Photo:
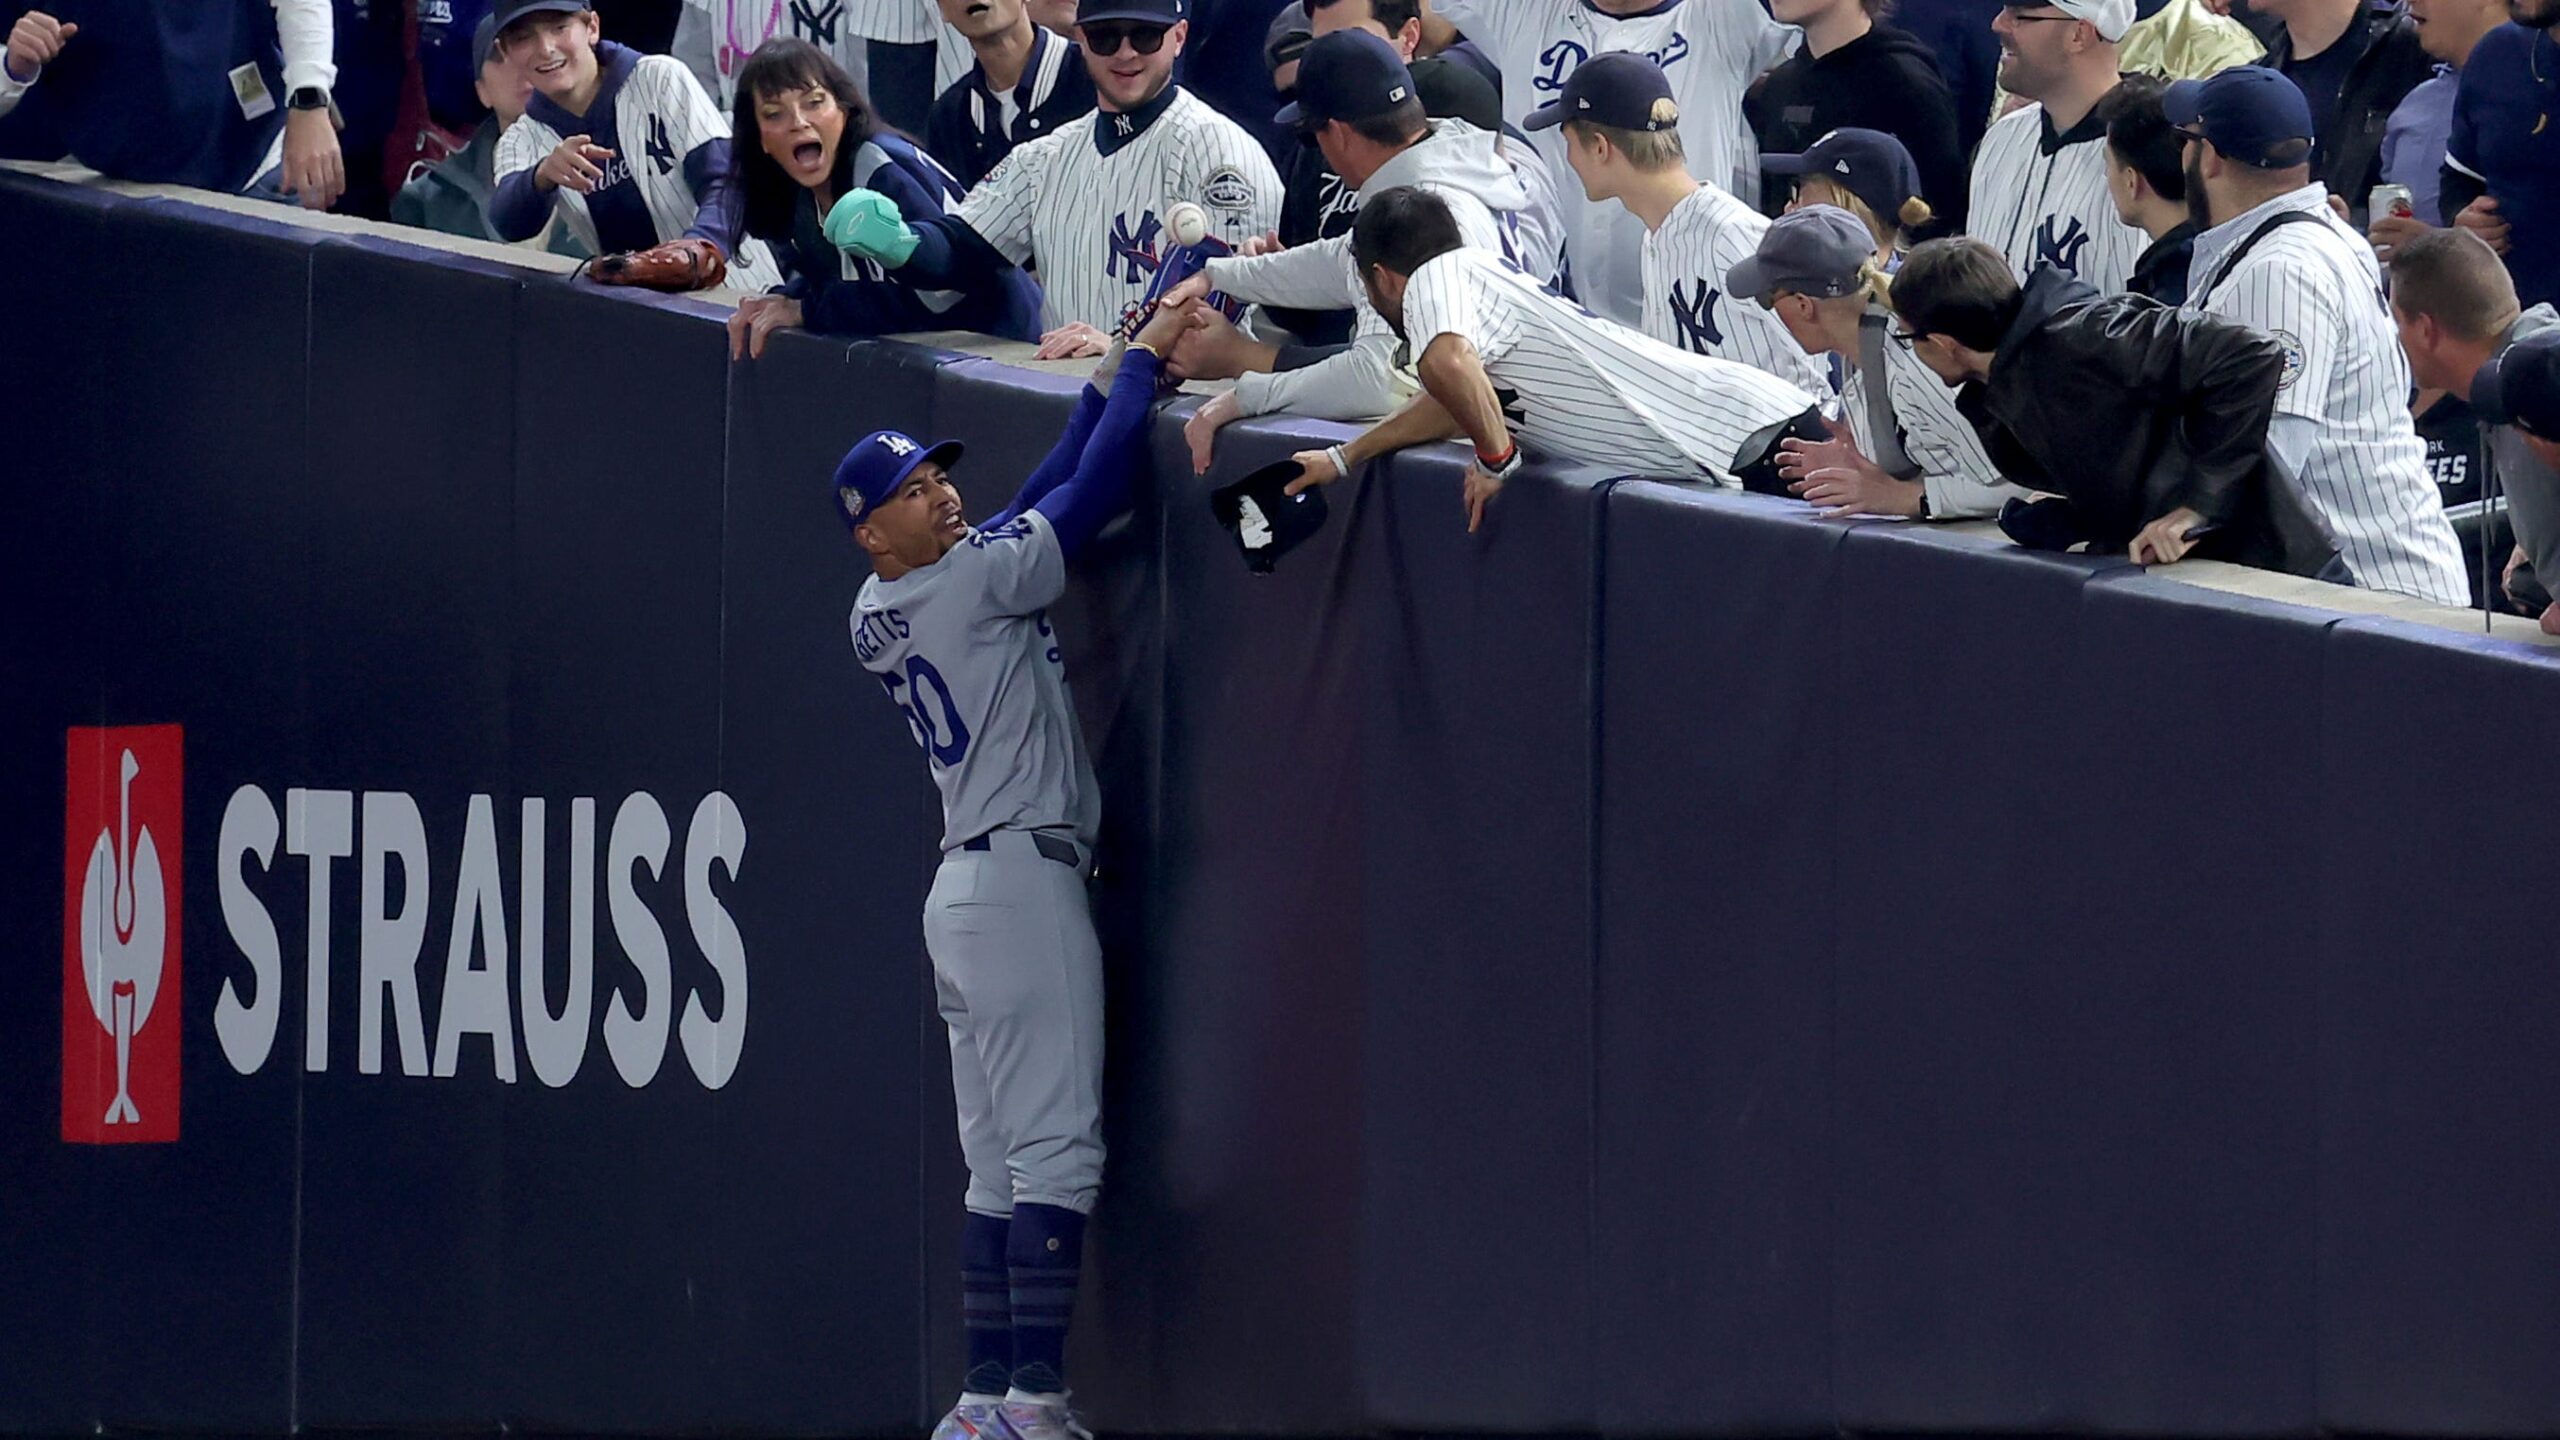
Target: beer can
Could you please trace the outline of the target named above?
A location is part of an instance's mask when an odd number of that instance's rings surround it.
[[[2413,194],[2408,186],[2397,184],[2382,184],[2373,187],[2369,198],[2368,215],[2373,218],[2393,217],[2414,218]]]

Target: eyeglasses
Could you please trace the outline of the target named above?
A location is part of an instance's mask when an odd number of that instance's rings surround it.
[[[1888,338],[1894,342],[1906,347],[1913,347],[1922,337],[1921,332],[1899,327],[1890,327],[1887,332]]]
[[[1103,23],[1081,28],[1085,49],[1090,53],[1107,58],[1118,54],[1125,43],[1141,56],[1156,54],[1163,46],[1170,27],[1160,26]]]

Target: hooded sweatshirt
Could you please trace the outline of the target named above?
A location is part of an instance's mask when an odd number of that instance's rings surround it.
[[[1919,170],[1924,198],[1940,218],[1942,233],[1960,233],[1967,202],[1967,183],[1953,100],[1932,53],[1915,35],[1878,24],[1866,34],[1818,58],[1801,48],[1747,91],[1743,108],[1763,154],[1800,154],[1829,131],[1846,127],[1869,128],[1893,135],[1909,150]],[[1780,177],[1764,176],[1761,201],[1768,214],[1782,209],[1790,190]]]
[[[1320,363],[1284,372],[1240,376],[1235,393],[1245,415],[1283,411],[1339,421],[1372,420],[1392,413],[1417,393],[1418,381],[1394,364],[1399,340],[1369,303],[1352,256],[1350,235],[1344,234],[1264,256],[1211,259],[1206,270],[1213,286],[1235,300],[1304,309],[1351,308],[1356,314],[1352,346]],[[1361,189],[1364,195],[1410,186],[1430,190],[1448,202],[1467,245],[1524,262],[1521,237],[1539,225],[1530,194],[1499,147],[1497,136],[1455,120],[1433,121],[1429,135],[1387,161]],[[1546,234],[1556,232],[1552,215],[1543,221]]]

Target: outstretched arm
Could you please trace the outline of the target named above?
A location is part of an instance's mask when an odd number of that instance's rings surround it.
[[[999,526],[1028,510],[1073,476],[1087,444],[1105,410],[1105,396],[1090,382],[1082,390],[1058,442],[1026,480],[1006,509],[987,523],[990,528]],[[1143,357],[1146,352],[1132,351],[1127,354]],[[1127,355],[1120,362],[1125,366]]]
[[[1032,503],[1056,533],[1062,553],[1071,562],[1110,520],[1128,507],[1136,478],[1145,469],[1148,428],[1163,362],[1160,355],[1188,321],[1188,306],[1161,306],[1121,356],[1105,400],[1088,388],[1085,400],[1099,400],[1098,410],[1083,441],[1071,477],[1047,490]]]

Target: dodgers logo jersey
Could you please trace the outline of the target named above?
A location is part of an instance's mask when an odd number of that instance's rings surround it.
[[[610,42],[596,47],[603,80],[586,116],[572,116],[545,97],[535,94],[523,115],[500,136],[493,170],[498,181],[535,168],[569,135],[583,133],[615,155],[599,165],[605,179],[590,195],[557,188],[546,197],[581,241],[597,254],[643,249],[682,237],[697,223],[702,196],[714,180],[725,179],[730,126],[691,73],[670,56],[642,56]],[[729,288],[752,294],[781,284],[779,268],[762,242],[738,236],[729,258]]]
[[[972,530],[939,561],[885,582],[874,574],[861,585],[849,625],[856,656],[898,706],[923,752],[944,805],[946,851],[997,828],[1070,829],[1090,853],[1099,821],[1098,791],[1065,680],[1062,655],[1046,611],[1064,592],[1067,566],[1047,517],[1032,509],[997,527]]]
[[[2059,135],[2050,134],[2043,106],[2029,103],[1994,123],[1976,151],[1970,187],[1969,233],[2003,251],[2020,281],[2039,264],[2052,264],[2108,295],[2125,291],[2136,261],[2150,243],[2147,234],[2119,220],[2108,186],[2103,123],[2092,118]]]
[[[2326,186],[2314,184],[2262,205],[2200,235],[2195,243],[2191,295],[2185,308],[2237,321],[2272,336],[2285,351],[2275,406],[2276,417],[2298,417],[2318,427],[2297,479],[2335,533],[2343,556],[2360,584],[2459,607],[2471,602],[2463,555],[2445,513],[2408,405],[2414,381],[2382,288],[2381,273],[2370,244],[2328,211]],[[2312,217],[2259,233],[2269,219],[2288,210]],[[2233,264],[2233,257],[2253,233],[2259,236]]]
[[[1671,0],[1637,15],[1613,18],[1578,0],[1438,0],[1434,12],[1457,26],[1493,60],[1504,78],[1505,121],[1520,127],[1530,112],[1558,98],[1569,75],[1593,55],[1616,52],[1642,53],[1659,64],[1681,108],[1680,130],[1690,174],[1748,200],[1758,195],[1758,152],[1741,112],[1748,84],[1795,48],[1800,33],[1773,20],[1758,0]],[[1642,321],[1642,223],[1616,203],[1591,203],[1567,160],[1562,126],[1534,133],[1531,141],[1549,162],[1566,235],[1566,262],[1576,296],[1598,313],[1630,325]]]
[[[1036,269],[1045,292],[1044,326],[1082,323],[1110,332],[1146,294],[1153,274],[1174,245],[1164,226],[1172,205],[1188,199],[1204,208],[1211,236],[1235,246],[1277,228],[1282,202],[1281,182],[1265,153],[1246,131],[1177,86],[1138,112],[1094,112],[1015,150],[973,191],[955,215],[1014,264]]]
[[[1418,358],[1443,334],[1468,340],[1504,397],[1505,415],[1518,442],[1552,457],[1611,467],[1621,473],[1690,478],[1702,470],[1719,483],[1734,485],[1733,470],[1745,442],[1814,408],[1816,399],[1803,389],[1755,368],[1681,351],[1549,294],[1514,264],[1480,250],[1460,249],[1438,256],[1417,269],[1405,287],[1402,320],[1411,357]]]
[[[1642,243],[1643,305],[1641,330],[1648,336],[1688,352],[1752,366],[1822,396],[1830,391],[1829,366],[1808,354],[1790,336],[1775,311],[1749,298],[1730,295],[1724,280],[1731,267],[1755,252],[1770,221],[1731,195],[1703,182],[1698,190],[1680,203]]]

